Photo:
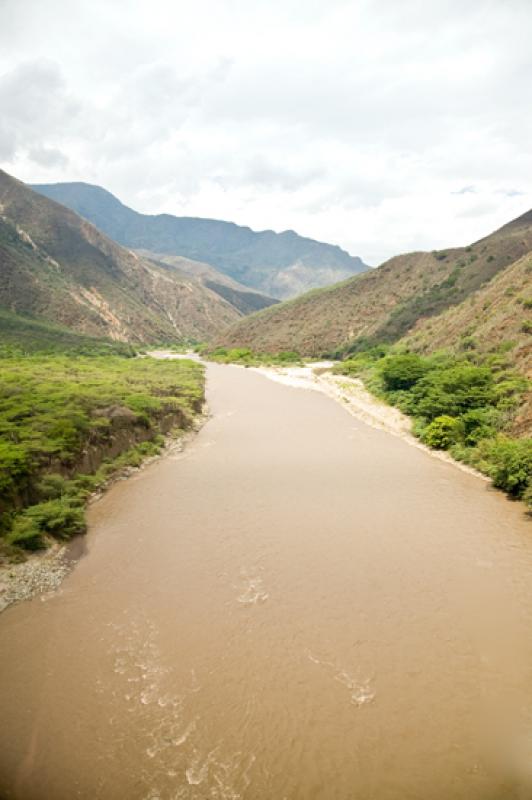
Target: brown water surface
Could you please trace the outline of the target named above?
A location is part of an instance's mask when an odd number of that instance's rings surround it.
[[[171,455],[116,486],[91,508],[87,550],[58,593],[10,608],[0,619],[0,797],[11,800],[148,800],[199,799],[300,800],[467,800],[529,797],[532,768],[532,536],[522,508],[490,489],[485,482],[358,421],[325,396],[277,384],[256,373],[233,367],[208,367],[209,401],[213,416],[184,453]]]

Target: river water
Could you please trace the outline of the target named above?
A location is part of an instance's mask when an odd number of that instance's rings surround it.
[[[496,800],[532,797],[532,532],[521,508],[489,488],[486,482],[357,420],[324,395],[277,384],[250,370],[212,365],[208,369],[208,399],[213,416],[184,452],[170,455],[115,486],[90,509],[86,552],[58,592],[8,609],[0,618],[0,797],[4,800],[144,800],[199,799],[300,800]]]

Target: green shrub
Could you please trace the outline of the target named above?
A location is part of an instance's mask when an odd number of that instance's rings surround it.
[[[68,482],[62,475],[54,473],[50,473],[43,476],[36,486],[37,491],[40,497],[44,499],[55,499],[60,497],[67,492],[68,486]]]
[[[35,520],[25,517],[19,517],[14,523],[11,532],[6,538],[8,544],[28,550],[33,551],[46,548],[46,541],[44,533]]]
[[[295,351],[282,351],[277,354],[276,360],[282,363],[284,362],[288,363],[299,362],[301,359],[300,355]]]
[[[500,423],[500,413],[494,408],[470,410],[461,416],[464,431],[464,440],[466,445],[470,446],[474,446],[484,439],[487,439],[495,434]]]
[[[253,357],[252,351],[248,348],[233,348],[228,351],[227,355],[227,359],[232,362],[244,361],[249,359]]]
[[[486,443],[485,450],[490,462],[489,471],[495,486],[502,489],[516,497],[530,496],[530,488],[532,484],[532,438],[514,440],[501,436],[496,441]]]
[[[381,364],[381,372],[386,390],[391,391],[409,389],[415,385],[427,372],[429,368],[427,360],[415,354],[399,354],[385,357]]]
[[[465,351],[475,350],[477,346],[477,343],[474,337],[469,335],[470,336],[465,336],[461,338],[460,344],[460,348]]]
[[[431,420],[443,415],[457,417],[471,409],[493,405],[495,401],[494,381],[491,370],[487,367],[482,367],[470,364],[463,363],[444,369],[433,369],[424,377],[418,381],[412,392],[411,412]]]
[[[437,449],[449,449],[452,445],[457,443],[463,438],[464,426],[460,420],[449,416],[442,415],[434,419],[424,430],[422,436],[422,441],[430,447]]]
[[[86,526],[83,507],[75,500],[71,498],[59,498],[41,503],[30,507],[23,512],[22,518],[33,522],[42,533],[49,534],[58,539],[67,539],[77,534],[85,532]]]
[[[30,467],[27,447],[21,444],[14,443],[7,441],[0,441],[0,497],[7,492],[15,488],[17,484],[20,485],[21,479],[28,474]]]

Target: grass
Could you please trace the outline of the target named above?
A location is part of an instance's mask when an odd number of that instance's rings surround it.
[[[64,353],[83,355],[106,355],[111,354],[129,357],[135,355],[135,350],[130,344],[78,334],[64,327],[41,319],[20,315],[0,308],[0,357],[13,356],[22,356],[39,353],[43,354]]]
[[[161,432],[172,421],[185,429],[202,406],[204,393],[202,366],[189,360],[157,361],[149,358],[133,357],[131,347],[78,336],[54,327],[14,319],[2,312],[0,322],[3,326],[0,350],[0,554],[14,555],[14,548],[38,549],[54,538],[68,537],[84,529],[83,505],[88,494],[106,482],[115,470],[139,464],[144,457],[158,451],[161,445]],[[88,471],[88,464],[95,464],[94,474],[79,474]],[[17,325],[25,336],[17,340]]]

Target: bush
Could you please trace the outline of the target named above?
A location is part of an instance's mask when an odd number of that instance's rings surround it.
[[[500,422],[500,413],[495,409],[474,409],[463,414],[461,418],[464,428],[464,436],[465,444],[469,446],[475,446],[479,442],[494,435]]]
[[[37,491],[40,497],[44,499],[57,499],[67,492],[68,482],[61,474],[51,473],[43,476],[36,486]]]
[[[233,348],[228,351],[227,356],[228,361],[233,362],[245,361],[253,357],[252,351],[248,348]]]
[[[283,351],[279,352],[275,358],[278,361],[282,363],[288,363],[299,362],[301,359],[300,355],[295,351]]]
[[[471,409],[486,407],[495,404],[495,396],[493,375],[489,368],[464,363],[439,370],[434,369],[418,382],[412,392],[411,412],[431,420],[443,415],[457,417]]]
[[[490,462],[489,472],[495,486],[504,490],[514,497],[530,497],[532,484],[532,438],[514,440],[501,436],[494,442],[486,444],[485,449]]]
[[[401,355],[387,356],[382,360],[381,372],[386,390],[391,391],[410,389],[426,374],[429,368],[427,360],[415,354],[403,354]]]
[[[34,551],[46,548],[46,540],[44,535],[37,522],[26,517],[20,517],[15,522],[11,532],[6,539],[7,543],[30,551]]]
[[[27,448],[20,444],[15,444],[5,441],[0,441],[0,496],[14,489],[17,484],[28,474],[29,468]]]
[[[424,430],[421,437],[423,442],[432,448],[445,450],[457,443],[463,438],[464,430],[464,424],[459,420],[449,416],[442,415],[434,419]]]
[[[366,353],[361,353],[353,357],[341,362],[333,367],[333,373],[348,376],[357,376],[365,369],[374,363],[373,359]]]
[[[84,533],[86,529],[84,508],[73,498],[62,498],[54,500],[48,500],[26,509],[15,521],[12,534],[8,537],[8,541],[12,544],[20,541],[21,536],[28,535],[33,531],[35,536],[39,533],[43,538],[47,534],[57,539],[69,539],[79,533]]]

